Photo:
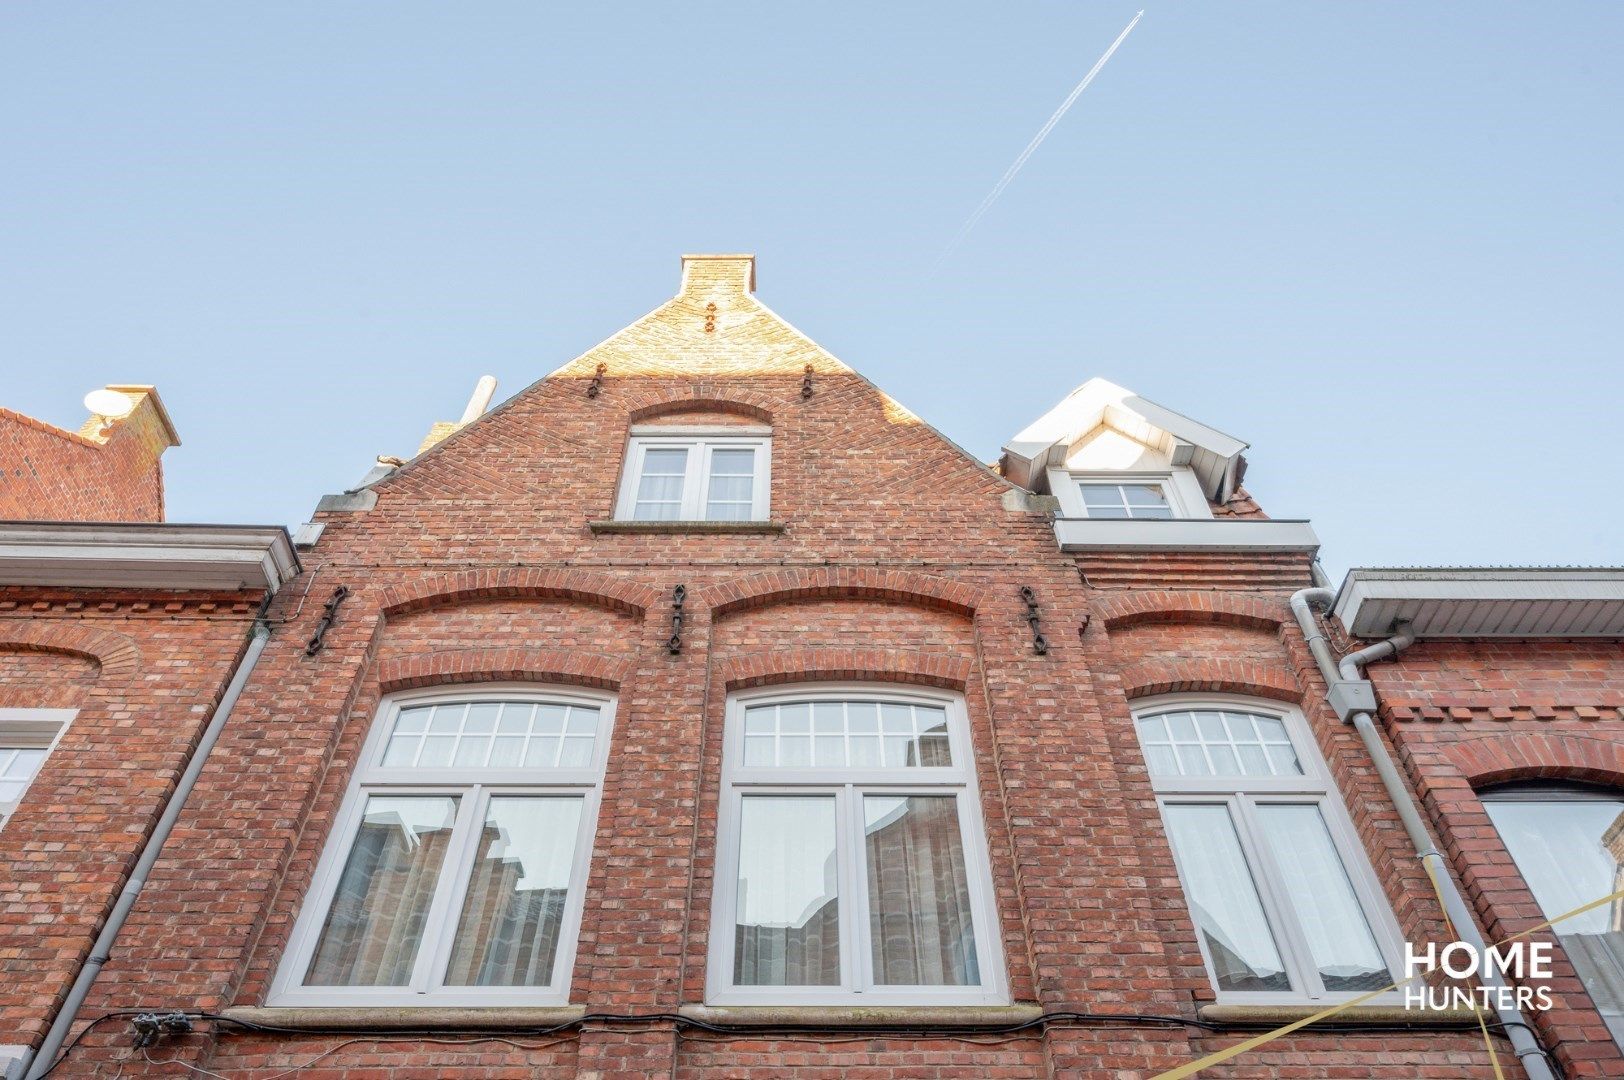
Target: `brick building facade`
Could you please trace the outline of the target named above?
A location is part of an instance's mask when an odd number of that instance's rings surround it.
[[[239,663],[263,600],[294,573],[297,565],[289,539],[281,528],[163,525],[160,454],[178,441],[153,388],[123,386],[96,392],[109,413],[92,415],[79,435],[0,409],[0,557],[0,1066],[10,1067],[27,1047],[38,1045],[64,1001]]]
[[[319,506],[300,575],[277,592],[264,618],[272,631],[88,1000],[55,1075],[174,1076],[191,1067],[230,1077],[626,1076],[1152,1076],[1400,976],[1403,942],[1451,940],[1441,907],[1364,745],[1339,718],[1289,599],[1316,582],[1308,524],[1266,516],[1242,489],[1245,445],[1108,383],[1093,381],[1013,440],[996,468],[979,463],[759,303],[749,256],[689,256],[675,298],[501,405]],[[1619,786],[1621,668],[1617,642],[1477,645],[1429,641],[1372,670],[1391,741],[1491,936],[1537,923],[1537,910],[1474,804],[1474,785],[1554,774]],[[1471,1014],[1407,1012],[1386,997],[1204,1072],[1204,1076],[1488,1077],[1496,1070]],[[1569,1077],[1621,1075],[1624,1062],[1583,986],[1569,978],[1538,1032]],[[66,789],[26,800],[0,846],[38,860],[53,815],[83,811]],[[102,830],[134,845],[189,737],[180,726],[143,783],[152,803],[109,810]],[[235,653],[225,638],[184,668],[197,688],[145,678],[146,692],[192,695],[222,684]],[[90,685],[0,641],[21,695]],[[136,1050],[122,1009],[186,1013],[194,1029]],[[54,1004],[38,996],[0,1004],[33,1045]],[[142,655],[177,664],[187,650],[174,629]],[[63,930],[63,970],[88,946],[88,926]]]

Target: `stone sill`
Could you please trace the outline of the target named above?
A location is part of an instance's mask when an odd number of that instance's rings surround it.
[[[546,1028],[579,1021],[585,1014],[584,1006],[570,1005],[555,1007],[458,1007],[435,1006],[385,1007],[363,1006],[322,1007],[228,1007],[220,1015],[232,1020],[280,1028],[317,1031],[326,1030],[347,1031],[362,1028],[411,1029],[461,1029]]]
[[[1472,1010],[1442,1010],[1406,1009],[1400,1006],[1363,1005],[1350,1008],[1327,1019],[1324,1023],[1338,1025],[1366,1024],[1384,1027],[1407,1025],[1419,1027],[1476,1027],[1478,1022]],[[1198,1018],[1209,1023],[1226,1025],[1275,1027],[1301,1020],[1324,1010],[1328,1005],[1232,1005],[1210,1004],[1198,1008]]]
[[[587,522],[589,528],[595,535],[616,534],[782,534],[786,527],[783,521],[647,521],[600,520]]]
[[[871,1028],[904,1029],[942,1027],[968,1027],[1003,1028],[1031,1022],[1043,1016],[1043,1007],[1033,1004],[1002,1006],[968,1005],[908,1006],[726,1006],[684,1005],[677,1011],[683,1018],[717,1025],[771,1028],[801,1027],[824,1028]]]

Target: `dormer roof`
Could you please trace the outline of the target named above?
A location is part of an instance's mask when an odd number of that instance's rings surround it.
[[[1236,492],[1244,475],[1246,443],[1139,396],[1103,378],[1091,378],[1013,438],[1004,448],[1002,463],[1005,478],[1030,490],[1042,491],[1046,484],[1045,469],[1064,466],[1075,446],[1103,425],[1163,452],[1174,466],[1187,466],[1194,472],[1208,498],[1222,505]]]

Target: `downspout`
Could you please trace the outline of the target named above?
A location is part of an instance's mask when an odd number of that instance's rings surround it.
[[[159,818],[76,979],[38,1050],[24,1055],[11,1075],[31,1080],[44,1076],[51,1068],[67,1039],[94,981],[108,959],[114,943],[158,859],[207,760],[229,718],[271,635],[265,616],[272,594],[268,594],[253,624],[247,648]]]
[[[1326,698],[1341,717],[1357,731],[1420,859],[1437,886],[1445,912],[1456,933],[1481,956],[1487,947],[1473,913],[1461,895],[1444,857],[1434,845],[1422,817],[1381,737],[1372,715],[1377,706],[1373,686],[1365,677],[1364,667],[1371,662],[1394,656],[1416,639],[1407,622],[1398,624],[1394,636],[1335,661],[1314,609],[1329,610],[1336,595],[1328,587],[1302,589],[1291,596],[1289,604],[1323,677],[1331,689]],[[1515,1008],[1496,1008],[1498,1018],[1530,1080],[1556,1080],[1557,1073],[1522,1012]],[[1501,974],[1488,965],[1481,981],[1487,987],[1498,988],[1506,985]]]

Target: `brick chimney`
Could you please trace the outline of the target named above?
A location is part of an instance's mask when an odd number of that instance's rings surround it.
[[[164,515],[162,454],[181,442],[154,386],[115,384],[90,392],[85,400],[90,415],[76,434],[5,408],[0,411],[0,519],[77,521],[162,522]]]

